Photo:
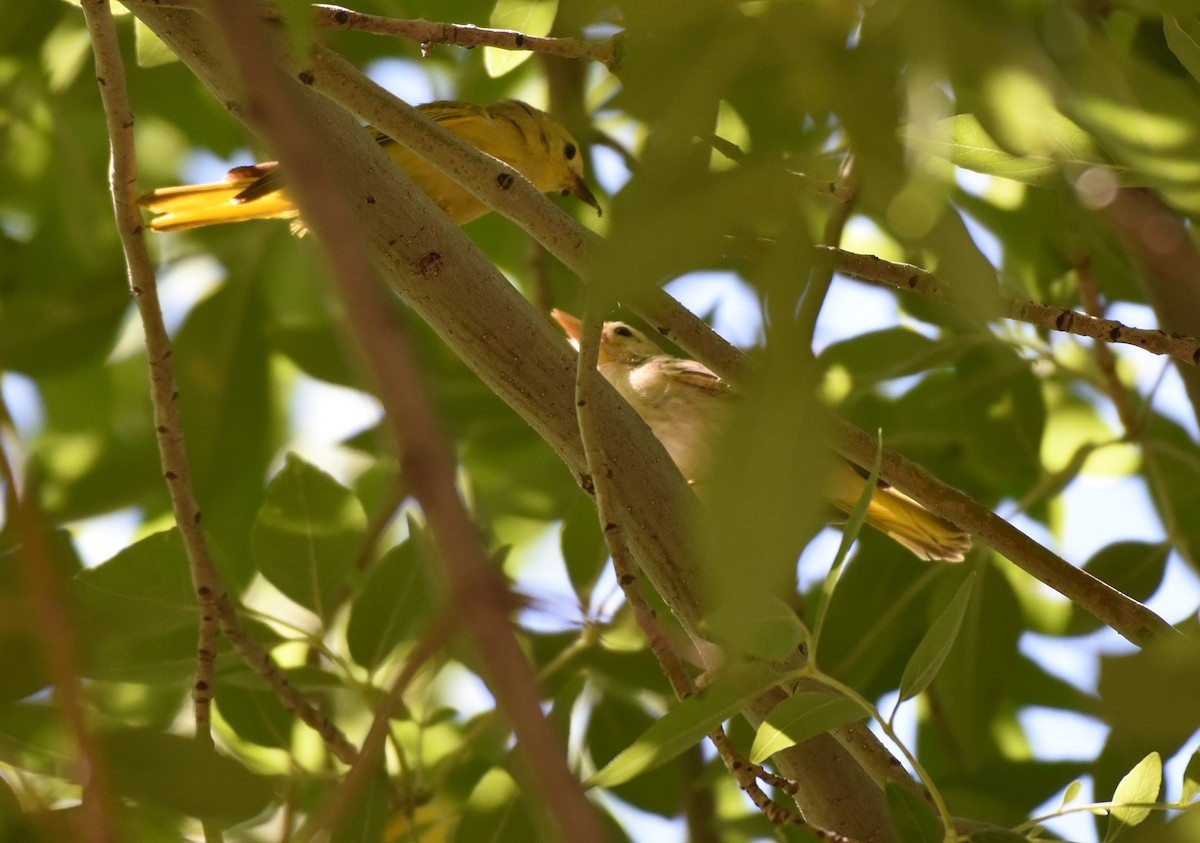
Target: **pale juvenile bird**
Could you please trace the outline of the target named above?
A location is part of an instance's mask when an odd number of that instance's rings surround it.
[[[728,384],[701,363],[665,355],[660,348],[638,330],[622,322],[608,322],[603,325],[598,356],[598,369],[647,424],[687,479],[694,480],[703,469],[709,445],[717,439],[729,414],[729,399],[733,394]],[[925,560],[962,561],[972,542],[969,535],[894,488],[880,482],[872,497],[865,520]],[[841,512],[849,513],[861,497],[868,478],[849,462],[837,459],[827,480],[826,499]],[[582,331],[581,321],[557,308],[552,314],[576,345]]]
[[[572,194],[600,212],[599,203],[584,182],[582,152],[577,142],[565,129],[541,111],[517,100],[504,100],[485,106],[453,101],[430,102],[416,107],[426,116],[488,154],[507,163],[543,192]],[[161,188],[141,196],[138,202],[156,215],[148,223],[154,231],[175,231],[221,223],[274,218],[296,218],[299,214],[285,190],[284,181],[275,161],[233,168],[224,182]],[[463,225],[489,212],[487,206],[436,167],[377,130],[368,128],[383,149],[456,224]],[[301,233],[303,225],[292,226]]]

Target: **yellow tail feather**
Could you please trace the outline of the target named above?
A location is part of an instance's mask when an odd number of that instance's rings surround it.
[[[219,223],[243,221],[253,219],[296,217],[296,209],[281,191],[275,191],[249,201],[235,201],[237,196],[257,181],[257,179],[242,179],[217,183],[162,188],[141,196],[139,203],[158,215],[149,221],[153,231],[176,231]]]
[[[875,490],[865,519],[868,524],[882,531],[924,560],[962,561],[971,544],[971,536],[894,488],[880,486]],[[848,513],[856,504],[867,481],[847,463],[840,463],[836,470],[830,502]]]

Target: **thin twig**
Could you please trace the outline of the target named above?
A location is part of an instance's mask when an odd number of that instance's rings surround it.
[[[436,22],[420,19],[400,19],[361,13],[333,5],[314,5],[317,25],[330,28],[366,32],[383,35],[404,37],[418,42],[425,54],[434,45],[442,44],[470,48],[482,46],[600,62],[611,71],[617,70],[622,52],[622,43],[620,35],[596,42],[564,37],[538,37],[511,30],[485,28],[472,25]]]
[[[994,300],[984,304],[998,315],[1048,329],[1090,338],[1103,342],[1113,342],[1133,345],[1154,354],[1169,356],[1190,366],[1200,365],[1200,339],[1151,329],[1133,328],[1116,321],[1058,307],[1025,300],[1003,298],[997,294]],[[931,272],[912,265],[886,261],[874,256],[858,254],[823,245],[821,249],[834,271],[865,281],[882,283],[898,289],[912,291],[952,305],[958,303],[953,292]]]
[[[142,321],[150,371],[150,384],[159,452],[177,526],[183,538],[193,581],[201,608],[201,624],[221,628],[249,665],[261,675],[289,709],[322,735],[337,756],[347,764],[353,760],[354,748],[327,718],[311,706],[289,682],[271,657],[246,631],[216,569],[200,526],[201,512],[190,481],[190,469],[184,442],[170,342],[163,318],[152,266],[142,235],[142,219],[137,207],[137,175],[133,136],[133,118],[126,91],[124,70],[107,2],[84,3],[84,11],[92,31],[101,93],[112,146],[112,189],[115,217],[125,256],[131,289]],[[194,714],[198,732],[211,721],[209,710],[215,649],[209,646],[216,634],[202,627],[193,692]]]
[[[330,29],[361,32],[409,39],[419,43],[426,56],[434,45],[447,45],[471,49],[482,46],[506,50],[531,52],[565,58],[599,62],[611,71],[618,71],[623,52],[622,37],[620,33],[602,41],[590,41],[573,38],[532,36],[518,31],[432,21],[421,19],[403,19],[363,13],[335,5],[313,4],[315,25]],[[204,0],[131,0],[129,2],[204,12],[207,6]],[[278,19],[282,17],[275,5],[261,3],[256,10],[263,18]]]
[[[97,68],[97,77],[111,144],[111,189],[115,218],[125,254],[130,286],[142,317],[151,379],[151,391],[160,456],[176,519],[184,539],[193,581],[202,607],[193,695],[193,712],[196,734],[201,743],[211,746],[211,705],[217,629],[215,600],[204,597],[221,591],[199,524],[201,514],[192,489],[177,402],[178,396],[171,360],[171,350],[157,295],[157,286],[142,234],[142,218],[136,207],[137,163],[133,132],[134,118],[128,96],[124,67],[109,4],[104,0],[82,4],[91,35]]]
[[[213,16],[243,79],[254,82],[247,90],[246,116],[289,172],[305,175],[289,185],[310,229],[317,235],[353,330],[352,337],[376,384],[404,477],[424,512],[449,585],[449,598],[482,658],[489,688],[510,720],[517,737],[517,750],[557,826],[558,837],[589,842],[603,839],[591,809],[565,762],[565,750],[540,709],[540,698],[532,670],[513,633],[508,616],[512,602],[504,580],[489,559],[455,484],[454,462],[392,308],[340,185],[323,165],[320,147],[309,142],[303,89],[290,82],[276,63],[278,44],[252,10],[233,0],[224,0],[213,5]]]

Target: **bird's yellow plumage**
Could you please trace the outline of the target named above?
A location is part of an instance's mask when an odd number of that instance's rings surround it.
[[[546,114],[517,100],[504,100],[485,106],[453,101],[440,101],[417,106],[424,114],[458,136],[518,171],[541,191],[573,194],[599,211],[599,204],[584,181],[582,153],[574,137]],[[299,214],[287,195],[281,174],[273,162],[230,169],[225,182],[162,188],[143,195],[139,202],[154,214],[149,223],[154,231],[175,231],[216,224],[256,219],[295,218]],[[456,224],[464,224],[488,212],[487,206],[431,164],[377,130],[370,129],[385,151]]]
[[[708,449],[719,433],[728,415],[729,385],[697,361],[678,359],[667,354],[635,328],[620,322],[606,322],[602,330],[597,364],[599,370],[642,418],[662,444],[687,479],[695,480],[703,471]],[[962,561],[972,542],[969,535],[897,490],[881,483],[874,492],[866,516],[866,522],[890,536],[924,560]],[[837,460],[825,491],[826,500],[839,510],[849,514],[862,495],[867,478],[848,462]],[[578,341],[582,327],[579,319],[556,309],[552,314],[572,339]]]

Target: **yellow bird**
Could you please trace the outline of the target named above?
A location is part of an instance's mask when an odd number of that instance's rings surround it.
[[[701,363],[668,356],[641,332],[622,322],[606,322],[602,329],[598,358],[598,370],[645,421],[687,479],[694,479],[703,468],[709,445],[719,434],[728,414],[729,385]],[[962,561],[972,542],[968,534],[889,485],[880,483],[872,497],[865,520],[925,560]],[[860,499],[868,477],[852,464],[843,460],[836,460],[826,490],[826,499],[841,512],[849,513]],[[576,345],[583,329],[580,320],[556,308],[551,314]]]
[[[421,104],[418,109],[441,126],[518,171],[541,191],[575,195],[600,213],[600,205],[584,182],[582,152],[574,137],[545,113],[517,100],[502,100],[485,107],[451,100]],[[224,182],[163,188],[144,194],[138,201],[155,215],[149,222],[154,231],[175,231],[221,223],[274,218],[296,218],[299,214],[286,192],[276,161],[233,168]],[[462,225],[487,213],[489,209],[463,187],[422,158],[379,131],[368,127],[383,149],[456,224]]]

